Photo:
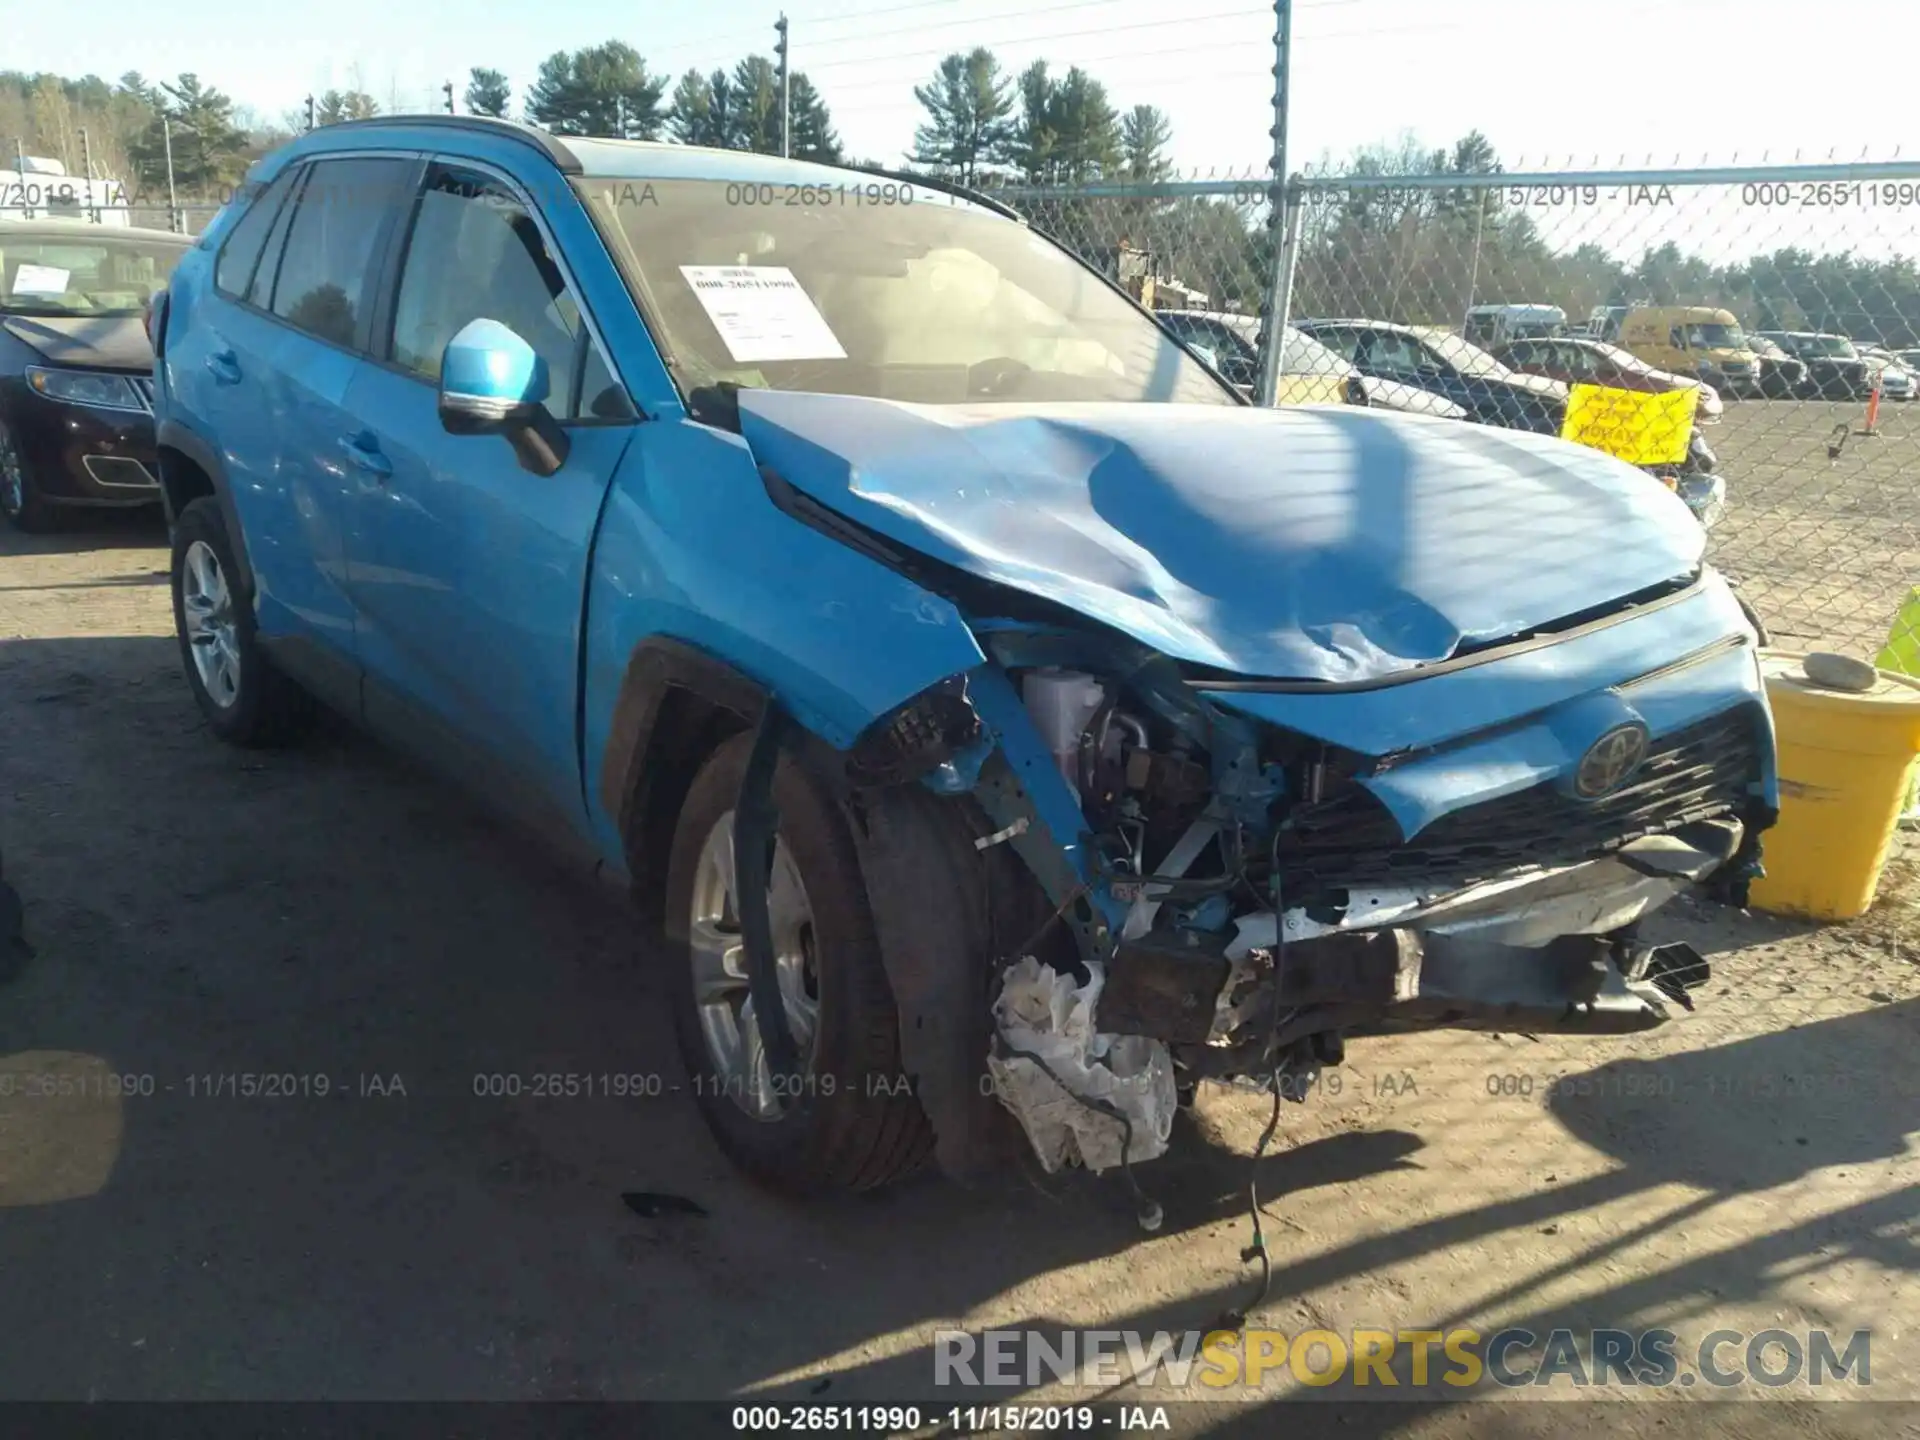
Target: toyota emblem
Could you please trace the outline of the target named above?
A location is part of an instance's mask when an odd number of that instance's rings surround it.
[[[1636,771],[1646,757],[1650,736],[1646,725],[1631,721],[1606,732],[1582,756],[1575,775],[1575,791],[1584,798],[1598,798],[1616,789]]]

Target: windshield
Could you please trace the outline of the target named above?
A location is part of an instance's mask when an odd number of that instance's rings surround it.
[[[140,314],[149,298],[165,286],[175,266],[186,252],[187,244],[145,239],[0,236],[0,313],[39,316],[127,316]]]
[[[1795,348],[1798,353],[1809,356],[1840,358],[1858,358],[1851,341],[1841,336],[1811,335],[1796,338]]]
[[[1716,323],[1686,325],[1685,330],[1688,347],[1698,349],[1727,349],[1736,350],[1745,348],[1745,338],[1738,325],[1731,325]]]
[[[576,182],[610,239],[625,239],[623,264],[685,390],[729,382],[744,387],[858,395],[930,404],[1113,401],[1239,403],[1152,320],[1093,273],[1026,227],[929,188],[848,177],[844,182],[807,186],[691,181],[584,180]]]

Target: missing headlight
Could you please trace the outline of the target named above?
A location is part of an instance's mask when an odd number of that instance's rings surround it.
[[[965,676],[954,676],[944,680],[879,718],[861,734],[849,751],[846,769],[855,784],[883,786],[909,783],[927,774],[981,737],[983,725],[969,698]]]

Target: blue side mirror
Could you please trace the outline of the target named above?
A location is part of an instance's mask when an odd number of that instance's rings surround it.
[[[481,318],[469,322],[446,344],[441,363],[438,410],[443,428],[454,435],[502,435],[508,438],[523,466],[536,474],[551,475],[564,463],[568,449],[567,435],[544,406],[552,388],[547,363],[521,336],[499,321]]]
[[[512,329],[497,321],[483,318],[470,321],[448,343],[442,357],[438,406],[444,427],[454,434],[496,434],[530,420],[532,409],[542,406],[551,391],[546,362]]]

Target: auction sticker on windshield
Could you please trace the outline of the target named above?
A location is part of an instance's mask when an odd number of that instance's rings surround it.
[[[71,273],[65,269],[22,262],[17,269],[12,284],[12,293],[18,295],[56,295],[65,294]]]
[[[786,267],[681,266],[681,270],[735,361],[742,363],[846,358],[845,351],[808,295]]]

